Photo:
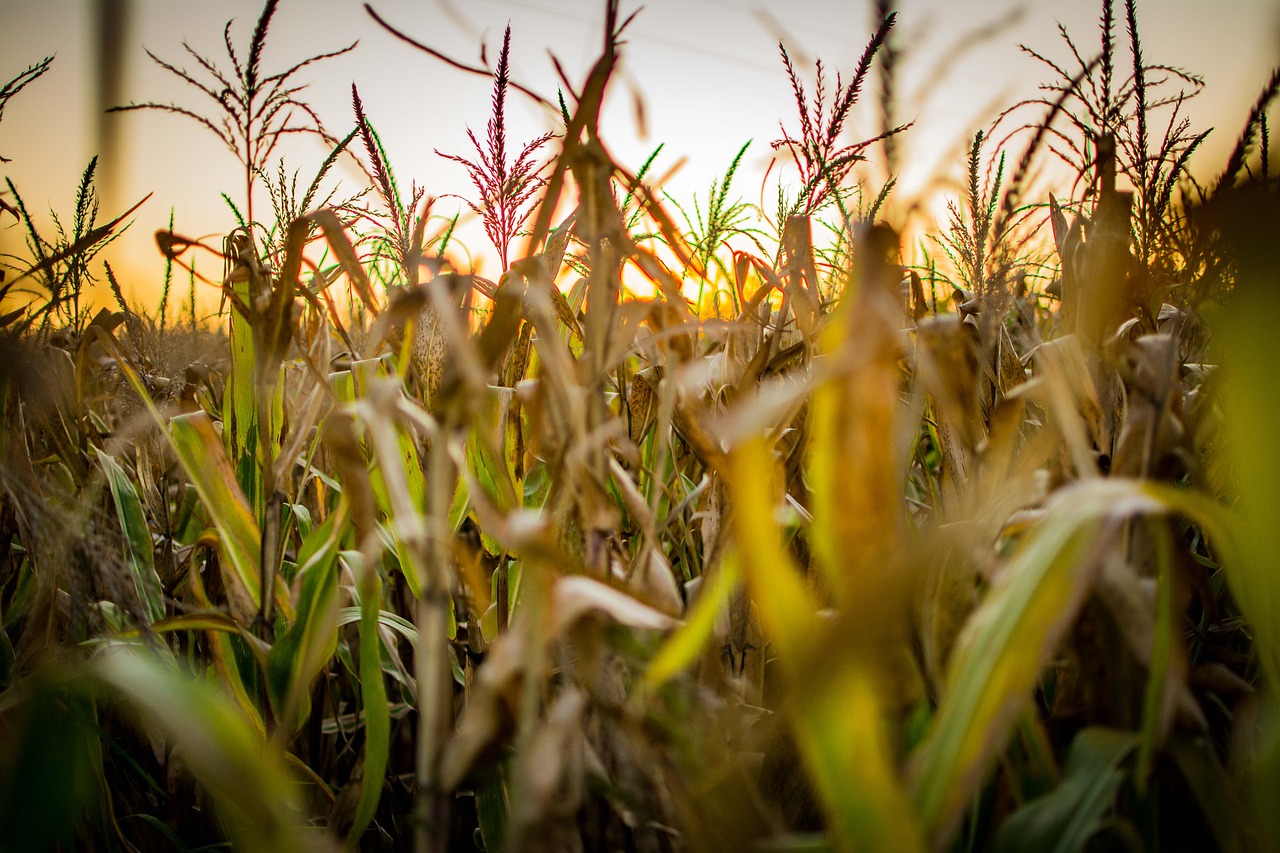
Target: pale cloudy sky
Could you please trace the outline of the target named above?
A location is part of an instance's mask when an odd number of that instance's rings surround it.
[[[781,38],[804,70],[818,56],[832,69],[850,73],[872,30],[870,2],[823,0],[649,0],[627,34],[622,75],[615,81],[606,113],[605,140],[619,161],[634,170],[659,143],[666,143],[657,171],[689,158],[667,188],[682,201],[703,190],[746,140],[754,140],[734,188],[745,200],[757,201],[779,120],[794,128],[794,107],[776,47]],[[917,123],[901,141],[900,200],[928,194],[960,174],[962,149],[974,130],[986,127],[1002,107],[1034,94],[1048,70],[1018,51],[1021,42],[1064,62],[1069,58],[1055,27],[1061,22],[1088,57],[1097,51],[1099,2],[1028,0],[906,0],[895,37],[904,57],[898,119]],[[263,67],[278,71],[303,57],[360,40],[355,52],[303,72],[307,97],[333,132],[351,127],[350,84],[359,85],[367,113],[381,134],[403,185],[415,178],[434,195],[469,192],[463,169],[438,157],[433,149],[467,154],[466,126],[482,132],[489,111],[490,82],[456,71],[398,41],[375,24],[357,0],[282,0],[270,37]],[[88,0],[0,0],[0,77],[7,79],[47,54],[57,54],[52,70],[11,102],[0,125],[0,153],[14,161],[2,167],[33,209],[68,210],[79,174],[95,150],[93,3]],[[152,295],[162,268],[151,237],[175,209],[178,231],[195,235],[225,232],[231,225],[219,192],[242,196],[238,165],[228,150],[189,120],[157,113],[130,113],[117,117],[122,147],[112,164],[117,211],[154,190],[131,232],[113,249],[113,265],[127,271],[126,292]],[[1146,61],[1182,66],[1206,77],[1207,89],[1190,110],[1197,126],[1217,128],[1197,159],[1205,174],[1220,166],[1270,69],[1280,61],[1280,5],[1272,0],[1146,0],[1138,5]],[[515,79],[554,99],[557,80],[548,54],[558,56],[574,83],[580,83],[599,50],[603,3],[595,0],[377,0],[371,5],[402,30],[459,59],[477,63],[482,42],[494,59],[506,23],[513,27],[512,65]],[[142,47],[191,68],[181,40],[207,55],[222,57],[221,25],[232,17],[237,45],[245,44],[261,6],[256,0],[132,0],[128,25],[117,46],[125,63],[121,99],[167,101],[203,108],[198,95],[159,70],[145,56]],[[555,127],[554,118],[514,93],[509,102],[512,136],[518,140]],[[289,161],[307,176],[326,153],[317,143],[291,147]],[[0,249],[20,251],[20,234],[8,226],[0,234]],[[869,116],[859,116],[852,131],[863,138],[876,130]],[[636,100],[644,103],[645,127],[636,125]],[[484,239],[471,238],[472,249],[485,254]],[[624,1],[624,15],[638,5]]]

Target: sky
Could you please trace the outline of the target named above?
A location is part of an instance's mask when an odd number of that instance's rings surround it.
[[[781,39],[804,75],[820,57],[830,70],[850,74],[873,28],[871,3],[843,0],[648,0],[627,33],[621,70],[609,93],[602,136],[616,160],[634,171],[661,142],[654,175],[683,163],[664,187],[684,204],[722,174],[738,148],[752,140],[733,190],[746,201],[758,202],[780,125],[796,128],[795,107],[776,46]],[[176,230],[191,237],[224,233],[234,224],[220,193],[242,200],[242,177],[233,154],[194,122],[159,112],[130,112],[99,121],[93,3],[88,0],[0,0],[0,78],[7,79],[47,55],[57,55],[51,71],[9,102],[0,125],[0,171],[14,182],[30,209],[69,213],[77,180],[91,156],[102,148],[104,125],[120,143],[102,164],[105,220],[152,192],[133,225],[108,253],[130,298],[154,303],[163,266],[152,235],[174,215]],[[960,176],[967,142],[1005,107],[1036,94],[1051,72],[1018,49],[1020,42],[1060,62],[1070,59],[1056,26],[1063,25],[1088,57],[1098,50],[1098,1],[907,0],[894,33],[902,58],[895,119],[916,123],[901,139],[895,204],[938,214]],[[466,128],[482,136],[490,107],[491,81],[456,70],[396,39],[377,25],[357,0],[282,0],[268,38],[263,67],[269,72],[358,40],[353,52],[303,71],[304,97],[338,136],[353,127],[349,88],[355,83],[403,186],[415,180],[436,196],[471,191],[464,170],[434,152],[470,153]],[[1207,177],[1221,166],[1271,68],[1280,63],[1280,4],[1272,0],[1144,0],[1137,8],[1146,61],[1181,66],[1205,77],[1206,89],[1188,111],[1197,128],[1216,127],[1194,162]],[[512,78],[554,100],[558,80],[550,56],[558,57],[574,85],[580,85],[600,49],[604,2],[570,0],[374,0],[373,7],[399,29],[459,60],[478,65],[482,43],[493,61],[510,22]],[[181,44],[224,61],[222,26],[231,17],[234,43],[245,46],[262,4],[240,0],[113,0],[130,11],[111,47],[123,70],[118,102],[159,101],[202,109],[200,96],[148,60],[144,47],[166,60],[193,67]],[[556,116],[513,92],[508,104],[509,136],[517,142],[557,127]],[[327,153],[318,140],[291,143],[286,164],[306,181]],[[869,109],[855,115],[849,141],[874,135],[879,125]],[[493,274],[492,254],[473,224],[463,235]],[[0,251],[22,253],[21,233],[6,222],[0,233]],[[344,164],[338,175],[352,192],[358,186],[359,172]],[[772,182],[762,192],[768,210],[776,191]],[[200,297],[211,307],[217,294],[207,287]],[[457,208],[457,200],[443,199],[438,210]],[[624,15],[638,6],[624,1]]]

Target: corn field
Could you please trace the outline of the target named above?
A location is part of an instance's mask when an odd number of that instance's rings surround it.
[[[781,118],[776,211],[737,200],[732,183],[746,146],[704,196],[681,204],[652,182],[650,166],[615,162],[599,123],[631,17],[608,0],[597,62],[553,98],[518,87],[509,70],[510,26],[492,69],[492,117],[467,154],[443,153],[475,185],[463,208],[480,223],[501,273],[491,280],[458,260],[456,225],[426,188],[400,182],[356,86],[348,128],[332,133],[305,101],[302,81],[343,45],[275,70],[262,62],[279,0],[267,0],[250,33],[226,25],[225,56],[150,54],[189,87],[191,102],[129,101],[117,110],[155,112],[215,134],[243,169],[244,185],[226,196],[236,221],[221,240],[155,232],[167,269],[160,304],[141,306],[98,255],[141,208],[99,216],[95,157],[76,189],[74,212],[43,231],[11,178],[0,200],[0,221],[23,234],[27,252],[0,261],[0,846],[7,850],[963,851],[1270,850],[1280,845],[1280,454],[1270,440],[1280,418],[1277,254],[1280,184],[1269,168],[1268,110],[1280,89],[1280,70],[1264,84],[1215,180],[1197,182],[1188,169],[1206,135],[1182,115],[1204,84],[1194,73],[1144,58],[1136,1],[1101,0],[1098,34],[1061,33],[1028,51],[1048,78],[1038,98],[1013,105],[970,141],[963,191],[918,247],[903,241],[890,179],[870,177],[910,126],[889,123],[856,142],[850,121],[862,101],[891,95],[896,14],[883,2],[856,66],[809,75],[779,46],[797,112]],[[305,185],[276,158],[281,139],[301,132],[331,151]],[[514,97],[541,102],[557,129],[529,140],[509,139],[505,113]],[[0,90],[0,105],[38,90],[52,57],[29,66]],[[336,162],[358,163],[367,185],[344,197],[329,173]],[[1032,178],[1051,160],[1075,179],[1052,195]],[[197,316],[196,287],[221,294],[217,317]],[[426,42],[369,10],[387,38]],[[115,301],[96,305],[86,295],[102,279]]]

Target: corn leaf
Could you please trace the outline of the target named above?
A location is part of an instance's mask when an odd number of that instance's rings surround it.
[[[285,633],[279,637],[268,655],[266,673],[268,696],[281,727],[288,733],[303,722],[309,714],[309,686],[332,657],[336,649],[338,626],[336,618],[338,585],[337,559],[342,540],[349,526],[345,502],[333,513],[303,541],[299,556],[299,566],[295,582],[298,591],[296,617]]]
[[[260,482],[255,465],[261,420],[258,410],[255,382],[255,352],[252,327],[249,320],[237,310],[232,310],[230,318],[230,343],[231,367],[224,396],[223,423],[230,426],[223,436],[227,452],[243,476],[240,484],[257,510],[261,501]],[[248,277],[230,284],[241,303],[246,305],[253,304]]]
[[[154,545],[138,493],[118,463],[108,454],[98,450],[97,455],[106,476],[118,519],[125,536],[126,557],[134,587],[148,623],[164,618],[165,606],[161,583],[154,566]]]
[[[367,430],[393,430],[395,439],[385,446],[394,447],[394,451],[378,457],[370,472],[370,484],[379,511],[385,519],[400,518],[402,524],[411,524],[411,518],[421,516],[426,504],[426,487],[422,464],[414,439],[403,427],[373,416],[366,419]],[[386,381],[389,372],[383,359],[355,362],[350,373],[338,375],[335,389],[341,402],[353,403],[368,390],[372,383]],[[420,598],[423,594],[425,579],[414,545],[398,535],[395,539],[395,551],[401,569],[414,596]]]
[[[99,797],[101,741],[92,728],[93,703],[73,674],[49,667],[21,686],[21,692],[12,689],[4,694],[4,738],[0,740],[0,764],[6,772],[0,773],[0,832],[5,850],[32,851],[76,848],[76,825]]]
[[[1272,327],[1280,302],[1271,271],[1271,279],[1249,280],[1239,289],[1228,312],[1217,322],[1225,375],[1223,398],[1229,440],[1225,443],[1244,520],[1243,561],[1227,567],[1227,579],[1257,638],[1261,661],[1273,690],[1280,682],[1280,584],[1274,570],[1274,555],[1280,552],[1280,526],[1273,521],[1280,516],[1280,466],[1274,446],[1275,427],[1280,421],[1280,395],[1265,392],[1280,357],[1280,344]],[[1275,270],[1270,261],[1266,269]]]
[[[162,731],[167,739],[181,747],[184,764],[212,796],[237,848],[249,851],[302,851],[326,848],[325,837],[305,827],[298,811],[297,784],[281,758],[247,723],[226,697],[206,682],[193,681],[137,647],[121,646],[108,649],[90,665],[95,677],[121,695],[146,723]]]
[[[758,437],[742,442],[730,452],[728,478],[744,577],[766,633],[773,644],[784,673],[797,692],[788,710],[793,732],[827,815],[837,848],[844,850],[878,849],[923,850],[923,837],[890,751],[878,674],[861,655],[819,657],[819,648],[831,638],[817,612],[817,603],[802,581],[790,555],[784,549],[772,502],[774,491],[773,460],[765,440]],[[816,683],[807,676],[814,666],[827,662],[835,670]]]
[[[783,547],[780,531],[774,517],[774,463],[769,446],[763,438],[757,437],[743,442],[730,453],[727,479],[734,504],[734,518],[744,578],[766,634],[776,646],[779,659],[789,676],[800,677],[813,652],[817,603],[802,581],[794,561]]]
[[[1219,504],[1197,493],[1141,481],[1094,478],[1062,489],[1048,505],[1046,517],[1027,532],[979,607],[963,629],[949,666],[945,692],[927,738],[915,758],[915,795],[918,808],[936,840],[948,837],[994,758],[1002,750],[1022,709],[1026,707],[1040,672],[1092,588],[1102,556],[1113,550],[1123,526],[1117,522],[1134,515],[1182,514],[1200,526],[1232,564],[1239,549],[1233,520]]]
[[[1167,752],[1177,766],[1191,793],[1201,810],[1220,850],[1224,853],[1236,853],[1255,848],[1255,830],[1238,792],[1238,787],[1215,753],[1212,745],[1201,738],[1174,737],[1168,745]]]
[[[879,257],[885,253],[880,241],[896,241],[896,236],[880,227],[861,236],[857,255],[865,257],[853,268],[843,301],[821,335],[823,353],[833,375],[817,386],[812,398],[812,449],[807,470],[813,498],[813,543],[819,566],[839,608],[857,608],[860,619],[895,621],[892,607],[884,607],[885,598],[900,599],[902,577],[893,558],[901,541],[904,464],[900,435],[899,369],[901,308],[892,292],[897,280]]]
[[[1097,561],[1085,558],[1097,530],[1097,519],[1077,512],[1055,511],[1022,542],[1001,576],[962,631],[950,663],[945,692],[930,731],[920,751],[915,782],[916,802],[924,822],[938,840],[949,836],[984,777],[990,762],[1003,748],[1020,713],[1030,701],[1033,685],[1060,637],[1071,624],[1092,583]]]
[[[789,712],[796,741],[826,812],[837,849],[848,851],[869,850],[923,851],[925,847],[921,827],[899,773],[886,724],[883,691],[874,669],[856,656],[833,660],[821,681],[800,686]]]
[[[501,850],[507,834],[507,826],[510,809],[507,800],[507,788],[503,773],[499,772],[478,788],[475,793],[477,817],[481,836],[485,850]]]
[[[1127,773],[1121,766],[1137,747],[1137,738],[1131,733],[1090,727],[1078,733],[1072,743],[1067,760],[1064,780],[1053,791],[1032,801],[1016,812],[1000,827],[995,846],[997,853],[1041,853],[1077,853],[1087,849],[1090,840],[1103,825],[1107,813],[1112,809]]]
[[[258,568],[260,557],[260,532],[251,510],[241,490],[229,460],[207,414],[196,412],[172,418],[170,436],[178,458],[191,480],[215,527],[227,570],[223,575],[232,614],[245,625],[253,620],[260,602],[260,579]]]
[[[378,621],[381,626],[397,632],[411,644],[416,647],[419,641],[419,631],[410,621],[396,614],[386,610],[380,610],[378,614]],[[362,607],[345,607],[339,609],[336,614],[336,623],[341,626],[358,622],[362,619]]]
[[[725,555],[710,582],[700,592],[687,615],[686,620],[661,647],[646,671],[645,684],[650,689],[656,689],[680,672],[692,665],[712,639],[716,622],[740,582],[739,559],[733,553]]]
[[[357,572],[360,593],[359,670],[361,697],[365,726],[363,775],[353,823],[344,844],[345,849],[353,849],[372,821],[381,797],[384,776],[389,758],[390,740],[390,716],[386,691],[381,668],[381,641],[378,629],[382,583],[376,568],[370,564],[370,555],[364,554]]]

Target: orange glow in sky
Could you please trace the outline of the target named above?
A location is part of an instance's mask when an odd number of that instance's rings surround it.
[[[872,30],[871,3],[833,0],[650,0],[626,34],[622,70],[610,91],[602,135],[615,158],[633,172],[661,142],[655,175],[688,158],[664,188],[686,205],[722,173],[742,143],[753,140],[734,183],[734,194],[756,204],[781,123],[795,128],[795,108],[776,45],[782,39],[800,68],[810,74],[814,57],[848,76]],[[0,153],[13,161],[1,167],[33,210],[70,212],[75,186],[105,127],[120,143],[103,165],[103,221],[154,192],[108,255],[130,297],[145,305],[156,300],[163,263],[151,236],[174,215],[176,231],[192,236],[221,235],[234,225],[220,192],[241,200],[243,180],[234,156],[193,121],[155,112],[126,112],[99,123],[93,2],[70,0],[0,0],[0,76],[6,80],[46,55],[57,54],[51,71],[10,102],[0,124]],[[927,218],[944,216],[947,193],[955,195],[969,139],[1005,107],[1035,94],[1049,70],[1018,50],[1020,42],[1061,61],[1070,58],[1055,26],[1060,21],[1089,55],[1097,51],[1099,2],[917,0],[903,5],[894,39],[901,54],[895,121],[915,123],[897,145],[899,179],[890,218],[917,206]],[[398,41],[375,24],[357,0],[282,0],[268,40],[263,69],[276,72],[307,56],[360,41],[354,52],[303,71],[304,97],[338,137],[353,127],[349,87],[357,83],[368,115],[384,141],[402,188],[416,180],[431,196],[471,193],[465,172],[434,150],[471,155],[465,128],[482,137],[490,107],[491,81],[458,71]],[[1203,177],[1222,166],[1257,92],[1280,57],[1276,4],[1262,0],[1147,0],[1138,4],[1146,61],[1184,67],[1205,77],[1206,90],[1187,110],[1197,128],[1216,127],[1194,161]],[[476,64],[483,43],[494,62],[506,23],[512,24],[512,77],[554,102],[558,80],[549,53],[558,57],[572,82],[579,86],[599,50],[604,3],[591,0],[469,0],[465,3],[374,0],[372,5],[395,26],[457,59]],[[225,58],[221,38],[224,21],[234,17],[233,41],[245,45],[262,4],[253,0],[133,0],[115,53],[123,64],[119,101],[169,101],[203,110],[202,97],[156,67],[143,52],[195,69],[181,42],[204,54]],[[516,143],[558,127],[557,115],[512,92],[508,101],[509,134]],[[327,152],[317,140],[295,140],[283,149],[305,183]],[[462,239],[492,277],[498,262],[475,223],[463,227]],[[851,128],[861,139],[876,134],[874,78]],[[6,220],[0,235],[0,251],[24,254],[21,231]],[[335,171],[349,195],[360,187],[360,173],[348,164]],[[776,193],[774,167],[762,197],[770,213]],[[205,287],[205,310],[216,305],[217,291]],[[200,271],[216,277],[214,258],[204,258]],[[446,197],[436,208],[447,213],[459,203]],[[1124,38],[1122,2],[1116,35]],[[265,192],[254,203],[268,211]]]

